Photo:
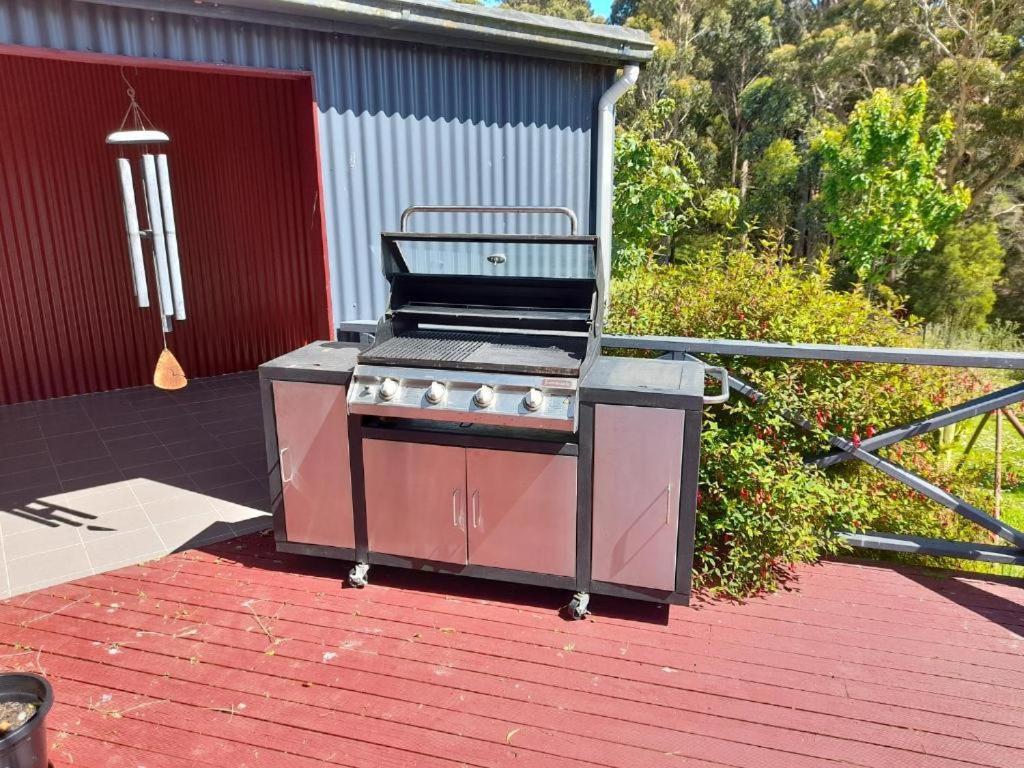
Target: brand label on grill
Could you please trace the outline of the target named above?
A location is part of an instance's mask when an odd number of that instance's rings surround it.
[[[574,381],[570,379],[554,378],[543,378],[540,384],[544,387],[559,389],[571,389],[574,385]]]

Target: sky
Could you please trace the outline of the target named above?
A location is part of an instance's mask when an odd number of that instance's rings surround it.
[[[607,19],[610,14],[610,11],[612,0],[589,0],[594,13]],[[499,4],[500,0],[486,0],[488,5],[495,5]]]

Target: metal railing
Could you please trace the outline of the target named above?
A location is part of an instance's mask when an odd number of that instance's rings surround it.
[[[1024,401],[1024,382],[890,429],[856,442],[841,435],[824,432],[831,451],[809,459],[809,463],[825,468],[850,460],[861,461],[988,531],[1006,542],[1008,546],[968,543],[923,537],[881,533],[840,532],[842,539],[852,547],[978,560],[1003,564],[1024,565],[1024,532],[892,461],[876,454],[883,448]],[[707,364],[700,356],[743,357],[1014,370],[1024,370],[1024,353],[981,351],[801,344],[678,337],[605,335],[602,339],[602,348],[614,350],[643,350],[660,352]],[[749,383],[730,373],[728,379],[729,387],[753,402],[766,402],[767,396]],[[823,432],[802,414],[782,409],[784,417],[803,431],[820,436]],[[376,324],[368,322],[344,323],[338,330],[345,333],[372,333]]]

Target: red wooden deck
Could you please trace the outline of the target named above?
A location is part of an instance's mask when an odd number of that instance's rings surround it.
[[[718,602],[670,611],[595,597],[599,615],[585,622],[564,622],[554,613],[564,593],[376,569],[362,592],[339,587],[341,564],[277,555],[268,537],[257,535],[0,602],[0,663],[4,668],[43,669],[53,682],[59,702],[51,713],[51,755],[56,766],[179,768],[207,765],[282,768],[313,766],[692,766],[996,766],[1024,766],[1024,583],[923,576],[910,570],[838,562],[800,569],[791,590],[745,604]]]

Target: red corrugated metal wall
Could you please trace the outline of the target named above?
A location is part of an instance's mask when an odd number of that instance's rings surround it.
[[[139,310],[134,302],[115,163],[118,150],[103,143],[107,134],[118,127],[127,104],[122,70],[135,86],[138,100],[156,126],[172,136],[168,149],[188,319],[175,325],[168,342],[190,378],[249,369],[270,358],[331,332],[319,199],[311,84],[307,77],[268,77],[75,62],[0,54],[0,404],[139,385],[150,382],[161,341],[148,244],[144,245],[154,310]]]

